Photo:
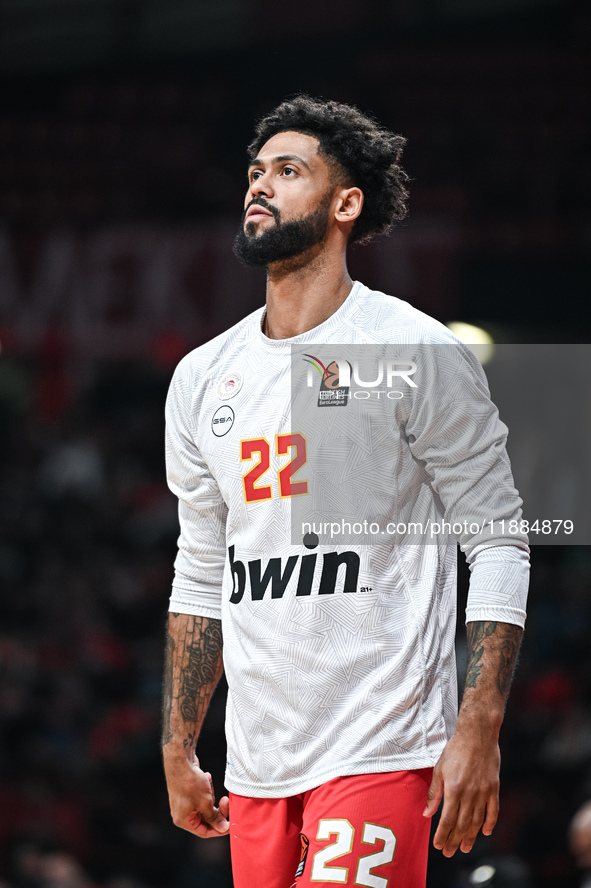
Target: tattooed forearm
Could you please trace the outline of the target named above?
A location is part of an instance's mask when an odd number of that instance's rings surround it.
[[[220,621],[198,616],[171,614],[169,618],[169,629],[167,639],[163,694],[163,721],[162,742],[164,747],[173,740],[185,747],[194,748],[200,727],[212,695],[222,673],[222,637]]]
[[[180,694],[180,711],[184,721],[189,724],[198,721],[203,703],[203,698],[211,684],[216,680],[216,672],[218,665],[219,653],[222,647],[222,636],[219,621],[210,621],[208,625],[204,627],[196,643],[190,644],[187,648],[188,661],[183,671]]]
[[[502,696],[506,697],[510,688],[517,660],[518,653],[521,641],[522,631],[519,627],[507,624],[500,624],[501,634],[501,644],[499,664],[496,679],[497,687]]]
[[[183,741],[183,748],[192,750],[196,748],[197,741],[197,737],[193,733],[189,732],[187,736]]]
[[[468,654],[465,689],[478,687],[484,693],[497,691],[504,703],[510,687],[520,645],[523,630],[519,627],[511,624],[479,621],[467,623]]]
[[[491,622],[487,623],[480,621],[468,623],[467,628],[467,666],[465,686],[474,688],[482,668],[482,660],[484,653],[483,640],[493,634],[497,628],[497,622]]]
[[[172,739],[171,722],[172,697],[173,687],[173,661],[174,657],[175,643],[169,631],[167,630],[166,640],[164,669],[163,692],[162,733],[162,745],[166,745]]]

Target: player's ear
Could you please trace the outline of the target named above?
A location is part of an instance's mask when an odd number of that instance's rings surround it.
[[[364,196],[360,188],[353,186],[342,190],[339,194],[335,211],[335,217],[338,222],[353,222],[360,214],[363,206]]]

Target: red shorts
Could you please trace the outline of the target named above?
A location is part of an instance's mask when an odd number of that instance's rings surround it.
[[[432,775],[432,768],[419,770],[338,777],[318,787],[291,797],[275,799],[245,797],[230,793],[230,835],[234,888],[334,888],[335,884],[362,886],[369,888],[418,888],[425,887],[430,821],[422,816]]]

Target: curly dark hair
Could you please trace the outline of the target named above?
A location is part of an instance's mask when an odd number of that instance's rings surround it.
[[[391,133],[376,121],[353,106],[332,101],[300,95],[285,101],[258,122],[254,139],[248,147],[249,160],[253,160],[264,143],[276,133],[292,130],[316,137],[320,142],[319,152],[342,174],[353,184],[361,189],[364,195],[363,210],[353,226],[349,242],[367,242],[375,235],[388,232],[395,221],[403,219],[406,214],[407,185],[409,178],[399,163],[406,140],[402,136]]]

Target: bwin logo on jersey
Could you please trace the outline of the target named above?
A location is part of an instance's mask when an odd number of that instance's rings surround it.
[[[388,399],[398,400],[404,396],[402,391],[391,391],[396,377],[414,389],[418,386],[410,377],[417,371],[417,364],[412,361],[396,360],[378,361],[376,378],[372,380],[362,380],[358,361],[349,362],[343,359],[336,359],[326,366],[317,358],[311,355],[305,355],[304,360],[310,365],[307,376],[307,387],[313,387],[314,375],[311,368],[315,367],[321,378],[318,406],[347,406],[350,397],[351,375],[357,388],[351,395],[358,400],[368,398],[372,395],[366,389],[372,389],[377,397],[385,393]],[[385,382],[386,389],[377,388]]]
[[[231,546],[228,550],[232,585],[230,603],[237,604],[241,602],[249,584],[252,601],[262,601],[268,588],[271,587],[271,599],[281,599],[299,561],[299,571],[295,596],[311,596],[318,554],[296,555],[289,556],[283,568],[281,558],[271,558],[263,571],[261,559],[251,560],[247,564],[235,558],[235,547]],[[335,594],[340,565],[345,566],[342,591],[346,593],[357,592],[357,587],[360,563],[359,555],[352,551],[323,553],[318,595]]]

